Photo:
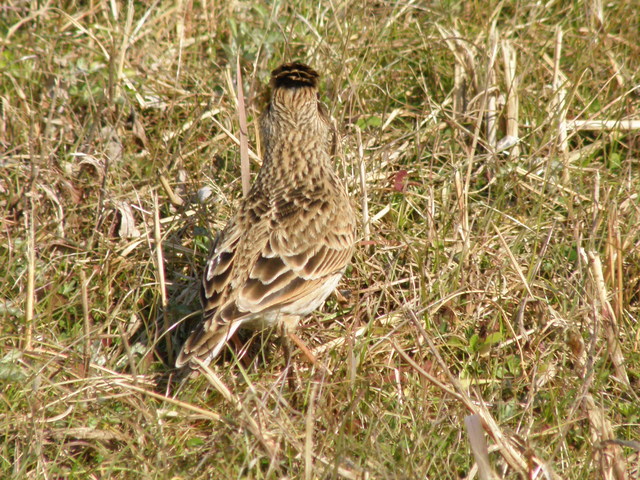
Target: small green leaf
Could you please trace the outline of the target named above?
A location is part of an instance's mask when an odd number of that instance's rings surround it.
[[[362,117],[357,120],[356,124],[362,131],[369,127],[378,127],[382,125],[382,119],[376,116],[371,116],[369,117]]]
[[[500,332],[495,332],[490,334],[486,337],[486,338],[483,343],[486,345],[493,345],[501,342],[503,338],[502,337],[502,333]]]
[[[479,343],[479,336],[476,334],[474,334],[469,340],[469,346],[471,351],[476,351]]]
[[[189,439],[188,439],[186,443],[187,446],[190,447],[196,447],[204,444],[204,440],[198,437],[193,437]]]
[[[616,171],[620,169],[622,164],[621,155],[618,153],[611,153],[608,158],[608,162],[607,162],[609,170],[610,169]]]

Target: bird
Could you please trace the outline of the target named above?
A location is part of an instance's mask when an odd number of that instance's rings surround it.
[[[247,195],[241,201],[225,227],[217,236],[203,273],[200,288],[202,317],[183,345],[176,361],[176,368],[184,367],[194,372],[215,359],[238,329],[260,330],[278,326],[283,334],[295,331],[300,320],[322,305],[337,286],[353,256],[356,238],[356,214],[344,184],[333,168],[337,146],[337,133],[324,106],[320,100],[318,88],[319,74],[305,63],[294,62],[283,64],[271,72],[269,102],[259,119],[263,156],[262,165]]]

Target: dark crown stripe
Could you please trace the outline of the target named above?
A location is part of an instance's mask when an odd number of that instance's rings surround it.
[[[317,87],[319,75],[315,70],[304,64],[300,63],[290,63],[282,65],[271,72],[272,88],[282,88]]]

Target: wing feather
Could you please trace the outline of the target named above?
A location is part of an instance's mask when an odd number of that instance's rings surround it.
[[[203,320],[186,342],[176,363],[179,367],[189,362],[190,357],[196,356],[206,363],[216,356],[231,335],[246,322],[258,320],[276,321],[280,315],[304,315],[321,305],[337,284],[352,256],[355,239],[355,226],[352,212],[343,210],[330,211],[328,202],[311,197],[305,198],[296,192],[293,198],[272,201],[272,211],[261,211],[259,216],[251,209],[245,218],[234,217],[216,241],[211,258],[207,263],[202,281],[201,294],[203,309]],[[345,205],[336,201],[333,205]]]

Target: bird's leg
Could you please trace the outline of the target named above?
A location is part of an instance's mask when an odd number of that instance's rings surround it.
[[[318,362],[313,354],[299,336],[297,336],[294,332],[290,331],[287,334],[288,338],[298,347],[310,363],[314,365],[314,366],[318,366]]]
[[[288,381],[289,387],[294,393],[298,391],[297,373],[294,365],[292,361],[290,338],[286,322],[281,322],[280,327],[280,331],[283,351],[285,356],[285,368],[287,371],[286,375]]]
[[[244,342],[241,341],[239,337],[237,331],[236,334],[230,338],[234,345],[237,358],[245,369],[249,368],[253,359],[247,356],[248,351],[252,341],[255,335]]]

